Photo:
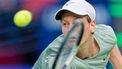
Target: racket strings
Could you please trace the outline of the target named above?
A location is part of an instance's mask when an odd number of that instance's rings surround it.
[[[61,47],[60,47],[57,55],[52,68],[55,69],[67,69],[67,68],[76,54],[79,47],[80,42],[83,34],[84,28],[83,22],[80,22],[82,21],[78,19],[74,25],[70,30],[64,40],[62,44],[61,43]]]

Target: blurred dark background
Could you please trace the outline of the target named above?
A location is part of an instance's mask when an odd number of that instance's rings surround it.
[[[31,69],[31,68],[36,61],[43,50],[47,47],[49,43],[59,35],[61,34],[61,27],[60,22],[55,20],[54,17],[55,12],[68,0],[0,0],[0,69]],[[96,17],[97,24],[104,23],[102,24],[106,24],[112,26],[116,34],[118,41],[118,45],[122,53],[122,13],[122,0],[86,0],[89,2],[95,7],[97,14],[97,19]],[[24,9],[31,11],[33,15],[33,19],[31,23],[28,26],[24,27],[18,27],[14,24],[13,19],[15,13]],[[113,69],[111,65],[108,62],[107,68],[109,69]]]

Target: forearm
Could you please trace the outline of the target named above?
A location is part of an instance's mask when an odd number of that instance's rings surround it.
[[[116,56],[111,60],[113,61],[110,61],[114,68],[115,69],[122,69],[122,59]],[[114,59],[115,58],[117,59]],[[120,59],[121,59],[121,60],[120,61]]]
[[[115,46],[110,55],[110,61],[114,68],[115,69],[122,69],[122,57],[120,52],[117,46]]]

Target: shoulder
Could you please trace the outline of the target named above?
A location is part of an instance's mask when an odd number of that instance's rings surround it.
[[[51,42],[48,46],[49,48],[53,47],[56,48],[54,47],[59,47],[62,42],[64,38],[64,37],[63,33],[62,35],[60,35]]]
[[[117,40],[116,37],[115,33],[114,32],[114,31],[111,26],[102,24],[100,24],[96,26],[95,36],[96,35],[100,37],[100,38],[108,42],[113,43],[115,44]]]
[[[61,44],[64,38],[64,36],[62,35],[60,35],[52,41],[47,47],[44,51],[45,51],[45,53],[51,54],[52,53],[56,53],[60,47]]]
[[[113,30],[111,26],[103,24],[100,24],[96,25],[97,30],[98,29],[107,30]]]
[[[50,67],[52,62],[54,61],[51,61],[55,59],[54,58],[62,41],[63,39],[63,35],[61,35],[59,36],[50,43],[44,51],[43,51],[34,65],[32,69],[49,69],[49,67]],[[47,62],[48,62],[48,63],[47,64]]]

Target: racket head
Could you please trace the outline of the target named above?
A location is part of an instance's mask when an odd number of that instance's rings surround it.
[[[80,42],[81,42],[84,30],[84,27],[83,20],[79,19],[76,19],[74,26],[72,27],[66,36],[63,42],[60,47],[56,57],[54,61],[54,63],[52,67],[52,69],[67,69],[74,56],[75,56],[79,47]]]

